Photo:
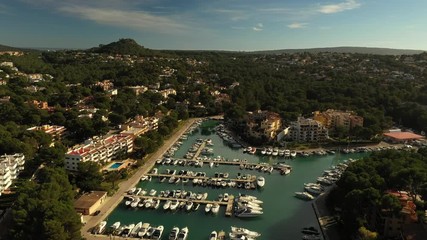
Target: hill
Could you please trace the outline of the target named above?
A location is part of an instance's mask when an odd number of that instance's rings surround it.
[[[420,54],[426,51],[420,50],[399,49],[383,48],[359,47],[332,47],[330,48],[319,48],[297,49],[286,49],[276,50],[258,51],[252,52],[258,54],[272,54],[295,53],[299,53],[303,52],[314,53],[326,52],[345,53],[355,53],[366,54],[389,55],[407,55]]]
[[[89,51],[99,53],[115,54],[134,55],[143,55],[152,54],[152,50],[144,48],[144,47],[138,44],[135,40],[131,39],[120,39],[119,41],[113,42],[105,45],[101,44],[97,47],[89,49]]]
[[[21,48],[13,47],[5,45],[1,45],[0,43],[0,51],[22,51],[26,52],[31,51],[36,51],[32,49]]]

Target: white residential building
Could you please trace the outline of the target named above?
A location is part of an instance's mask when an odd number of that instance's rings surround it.
[[[17,154],[9,155],[4,155],[0,156],[0,196],[3,191],[11,186],[13,180],[16,179],[20,171],[24,170],[25,156],[21,153],[15,153]]]
[[[133,151],[133,140],[132,136],[120,134],[116,134],[103,138],[95,137],[86,141],[84,144],[75,146],[66,153],[65,158],[65,169],[73,171],[77,171],[79,162],[92,161],[101,164],[109,162],[114,158],[120,153],[128,153]]]
[[[291,123],[290,129],[287,138],[289,138],[293,141],[300,142],[320,142],[325,141],[328,137],[328,130],[319,122],[315,120],[307,118],[299,117],[297,121]]]

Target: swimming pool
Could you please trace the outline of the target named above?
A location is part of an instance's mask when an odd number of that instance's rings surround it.
[[[111,169],[116,169],[120,167],[123,163],[121,162],[117,162],[113,164],[108,168]]]

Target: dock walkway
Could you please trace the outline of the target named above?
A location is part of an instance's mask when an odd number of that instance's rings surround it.
[[[199,148],[197,150],[192,159],[195,160],[200,156],[201,152],[205,147],[206,145],[206,141],[203,141]]]
[[[257,176],[253,175],[248,179],[233,179],[229,178],[209,177],[196,176],[180,175],[162,174],[152,174],[148,173],[150,174],[145,174],[146,176],[157,177],[164,177],[168,178],[172,177],[181,178],[191,179],[212,180],[217,181],[224,180],[235,181],[237,184],[237,182],[241,182],[245,183],[248,182],[252,182],[256,181],[256,177]]]
[[[171,200],[186,201],[190,201],[194,203],[207,204],[212,204],[225,205],[226,207],[225,215],[228,216],[232,216],[233,212],[234,195],[230,195],[228,200],[227,202],[223,201],[205,200],[190,199],[178,198],[168,197],[152,196],[144,195],[138,196],[126,194],[123,196],[128,197],[137,197],[141,199],[151,199],[165,201]]]

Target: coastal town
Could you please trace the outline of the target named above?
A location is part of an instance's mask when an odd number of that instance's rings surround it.
[[[27,52],[5,51],[0,53],[0,104],[1,120],[0,197],[2,226],[16,226],[15,230],[0,229],[3,236],[21,234],[30,223],[26,216],[38,213],[36,208],[26,205],[34,191],[44,192],[43,184],[64,185],[66,199],[69,209],[62,213],[73,215],[67,224],[74,226],[69,232],[90,239],[132,238],[155,239],[218,239],[273,239],[273,233],[240,219],[268,217],[264,222],[274,224],[277,219],[272,212],[287,212],[274,198],[283,199],[296,208],[303,202],[315,221],[300,222],[291,235],[298,239],[340,239],[339,225],[360,239],[370,234],[387,238],[420,239],[426,234],[425,184],[427,180],[424,165],[427,123],[427,111],[419,104],[425,101],[424,83],[427,58],[425,53],[412,56],[387,56],[338,53],[251,55],[233,53],[205,54],[155,52],[140,46],[130,39],[122,39],[117,42],[88,51]],[[220,229],[196,230],[192,219],[215,219]],[[363,202],[365,194],[371,205],[360,204],[364,217],[352,213],[345,204],[353,198]],[[415,165],[396,165],[384,172],[380,169],[388,165],[374,161],[398,158],[394,164],[400,164],[401,159],[411,159]],[[282,190],[282,196],[270,194],[291,181],[300,185]],[[135,53],[110,52],[114,47],[120,50],[124,46],[134,49]],[[263,84],[251,71],[263,72],[268,80]],[[368,165],[370,155],[378,168],[366,167],[368,173],[358,169]],[[382,91],[399,92],[399,98],[385,95]],[[350,221],[346,217],[360,220],[360,226]],[[355,86],[343,89],[341,81]],[[179,226],[178,218],[189,226]],[[141,212],[143,220],[134,219]],[[159,224],[160,216],[168,221]],[[326,200],[330,194],[337,199]],[[376,82],[372,88],[369,81]]]

